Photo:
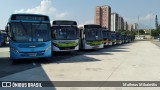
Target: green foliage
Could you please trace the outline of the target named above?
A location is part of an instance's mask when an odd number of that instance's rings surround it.
[[[160,24],[157,29],[158,30],[160,30]]]
[[[158,35],[157,30],[152,30],[151,35],[152,36],[154,37]]]
[[[139,35],[145,35],[145,31],[143,30],[139,30]]]
[[[139,30],[139,35],[145,35],[145,31],[142,29]],[[135,31],[135,34],[138,35],[138,31]]]
[[[151,35],[154,37],[159,36],[160,32],[160,24],[156,30],[152,30],[151,34],[152,33]]]
[[[120,30],[119,32],[124,35],[128,35],[135,36],[137,34],[133,31],[125,30]]]
[[[152,33],[151,35],[154,37],[159,36],[160,32],[160,29],[156,30],[152,30],[151,34]]]

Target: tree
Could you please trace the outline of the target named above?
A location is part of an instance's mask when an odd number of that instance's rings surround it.
[[[160,32],[160,29],[156,30],[151,30],[152,32],[151,33],[153,37],[155,37],[159,36]]]
[[[145,35],[145,31],[142,29],[143,30],[139,30],[139,34],[141,35]]]
[[[121,34],[129,35],[134,36],[137,34],[133,31],[125,30],[124,30],[120,32],[122,33]]]
[[[155,37],[159,35],[158,32],[158,30],[152,30],[151,32],[151,36]]]
[[[158,18],[156,14],[155,22],[156,30],[157,30],[159,26],[158,23]]]

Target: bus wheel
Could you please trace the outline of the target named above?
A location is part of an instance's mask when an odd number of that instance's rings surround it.
[[[10,59],[10,60],[12,64],[12,65],[17,64],[17,60],[13,59]]]
[[[8,42],[4,41],[4,45],[8,44],[6,43]]]
[[[55,54],[55,52],[52,51],[51,54],[53,57]]]
[[[5,41],[4,41],[2,45],[4,46],[6,44]]]
[[[48,58],[44,58],[47,60],[52,60],[52,57],[46,57]]]
[[[41,58],[38,58],[43,61],[45,60],[48,61],[52,60],[52,57],[45,57]]]

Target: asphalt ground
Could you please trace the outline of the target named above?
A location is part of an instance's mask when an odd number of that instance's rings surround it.
[[[82,55],[86,55],[92,52],[103,52],[105,49],[107,52],[107,49],[112,49],[120,47],[118,46],[123,46],[131,44],[132,43],[128,43],[126,44],[118,45],[105,47],[104,49],[94,50],[82,50],[70,52],[53,52],[53,54],[52,58],[48,59],[42,58],[43,59],[38,59],[20,60],[16,62],[13,63],[10,59],[9,50],[8,44],[4,45],[6,46],[0,47],[0,78],[3,77],[13,74],[24,71],[30,69],[38,67],[42,66],[40,65],[43,64],[47,64],[45,65],[52,63],[59,63],[64,62],[64,60],[75,56]],[[71,62],[70,60],[68,63]],[[66,60],[65,62],[67,62]],[[77,60],[76,62],[78,62]],[[80,60],[79,62],[81,62]]]

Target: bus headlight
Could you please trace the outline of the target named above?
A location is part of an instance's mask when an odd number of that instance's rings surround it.
[[[11,49],[10,47],[11,51],[13,51],[17,53],[18,53],[20,52],[16,49],[11,47]]]
[[[51,45],[45,49],[45,53],[46,52],[50,50],[51,50]]]
[[[58,46],[56,45],[60,42],[54,41],[53,44],[54,46]]]
[[[74,42],[79,43],[79,41],[77,40]]]

